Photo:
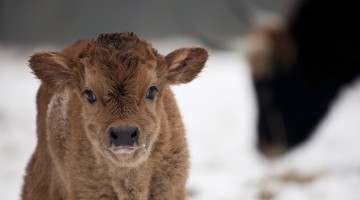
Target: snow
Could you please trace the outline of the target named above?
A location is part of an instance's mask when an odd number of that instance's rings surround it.
[[[205,69],[196,80],[188,84],[173,87],[185,123],[191,155],[191,169],[188,184],[189,200],[254,200],[258,199],[269,200],[336,200],[341,199],[360,200],[360,81],[354,82],[343,89],[338,98],[334,103],[329,114],[317,128],[316,133],[310,141],[294,151],[281,158],[272,160],[266,159],[259,155],[254,147],[256,136],[255,131],[256,111],[255,98],[248,66],[242,54],[236,52],[216,51],[210,51],[210,57]],[[27,60],[36,48],[30,49],[24,49],[17,47],[0,45],[0,199],[13,200],[19,198],[25,167],[34,149],[36,143],[35,126],[35,96],[39,81],[35,79],[27,66]],[[172,43],[165,41],[156,41],[154,45],[162,53],[168,53],[171,49],[181,47],[183,43],[172,38]]]

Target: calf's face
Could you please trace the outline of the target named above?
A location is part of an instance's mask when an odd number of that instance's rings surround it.
[[[81,104],[79,112],[84,125],[84,133],[98,153],[103,154],[116,164],[124,166],[134,166],[147,158],[162,129],[162,121],[166,119],[164,107],[164,97],[169,84],[175,84],[186,83],[194,79],[202,69],[207,58],[207,51],[201,48],[185,48],[179,49],[163,57],[145,41],[141,40],[131,33],[115,33],[113,34],[101,34],[97,39],[90,41],[87,48],[83,50],[80,56],[74,58],[63,53],[47,52],[33,55],[30,60],[30,66],[35,74],[49,89],[59,93],[70,93],[77,96]]]

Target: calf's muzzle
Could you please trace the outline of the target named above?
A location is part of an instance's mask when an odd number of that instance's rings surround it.
[[[109,130],[109,136],[111,143],[115,145],[116,147],[123,146],[128,147],[130,146],[131,148],[138,139],[139,133],[139,132],[137,127],[111,127]]]

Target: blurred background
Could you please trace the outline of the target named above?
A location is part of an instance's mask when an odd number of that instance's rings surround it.
[[[102,2],[95,0],[81,1],[59,0],[43,1],[45,0],[25,1],[0,0],[0,40],[4,42],[26,44],[41,44],[45,43],[60,44],[68,44],[77,39],[95,37],[102,32],[132,31],[145,38],[152,39],[167,37],[173,35],[186,35],[203,38],[219,45],[223,42],[238,36],[245,31],[254,20],[255,12],[271,12],[282,16],[288,9],[286,8],[290,1],[280,0],[274,0],[270,1],[262,0],[242,1],[231,0],[227,1],[206,0],[192,1],[188,0],[178,1],[155,0],[150,2],[145,0],[133,1],[121,1],[109,0]]]
[[[27,60],[34,52],[48,50],[60,50],[80,39],[97,37],[100,33],[131,31],[150,42],[164,55],[177,48],[198,45],[208,48],[210,56],[205,69],[198,78],[189,84],[173,87],[185,124],[191,155],[191,167],[188,184],[189,200],[298,200],[336,200],[341,199],[360,200],[360,99],[359,60],[360,47],[359,32],[356,27],[358,16],[354,2],[334,2],[321,0],[229,0],[167,1],[163,0],[143,1],[47,0],[26,1],[22,0],[0,0],[0,100],[0,199],[19,199],[25,167],[36,145],[35,124],[36,111],[35,96],[39,83],[27,66]]]

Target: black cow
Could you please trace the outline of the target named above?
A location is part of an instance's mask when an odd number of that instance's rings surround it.
[[[267,67],[272,71],[265,76],[258,76],[254,80],[258,102],[259,113],[258,130],[258,145],[261,152],[267,155],[277,155],[297,146],[309,138],[321,119],[325,116],[333,99],[337,96],[339,89],[353,80],[360,74],[360,32],[358,27],[359,10],[354,1],[304,0],[300,5],[292,17],[281,31],[267,31],[267,36],[272,42],[272,51]]]

